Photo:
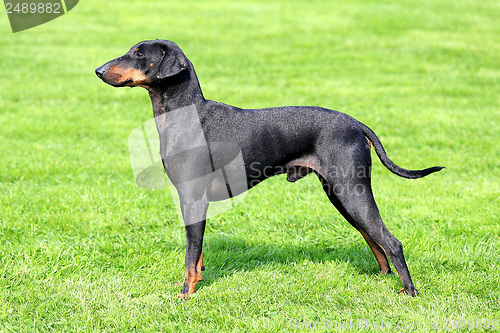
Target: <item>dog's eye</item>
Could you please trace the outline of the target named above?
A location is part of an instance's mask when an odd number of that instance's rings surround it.
[[[139,58],[143,58],[144,56],[142,53],[138,52],[136,52],[136,56]]]

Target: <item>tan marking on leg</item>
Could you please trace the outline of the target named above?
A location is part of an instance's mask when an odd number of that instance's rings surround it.
[[[375,256],[378,264],[380,268],[382,274],[386,274],[391,271],[385,254],[381,252],[380,252],[377,246],[379,247],[385,252],[381,246],[373,241],[364,231],[360,230],[359,230],[362,235],[368,244]]]
[[[199,279],[199,281],[203,281],[203,277],[202,277],[201,273],[204,267],[203,262],[203,252],[202,254],[201,252],[200,257],[197,263],[196,269]]]
[[[180,298],[186,298],[190,295],[194,293],[197,282],[202,281],[203,281],[203,278],[201,274],[201,269],[203,265],[203,254],[201,254],[199,259],[195,267],[190,267],[186,268],[185,273],[184,285],[188,285],[188,292],[187,294],[179,293],[178,296]]]
[[[304,167],[309,168],[316,172],[324,178],[326,179],[323,172],[322,172],[319,161],[316,156],[309,156],[305,157],[299,158],[290,162],[285,166],[290,167]]]

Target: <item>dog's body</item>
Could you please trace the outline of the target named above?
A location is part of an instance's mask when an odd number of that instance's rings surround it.
[[[123,56],[107,63],[96,70],[97,75],[107,83],[116,86],[141,86],[148,90],[152,101],[155,118],[160,137],[160,151],[167,175],[175,186],[179,194],[187,238],[184,283],[179,297],[186,297],[193,293],[197,282],[202,280],[201,273],[203,269],[202,246],[207,210],[209,202],[233,197],[249,189],[265,179],[280,173],[287,173],[287,180],[294,182],[312,172],[318,176],[331,202],[341,213],[363,236],[374,253],[382,273],[392,273],[386,255],[391,259],[403,283],[402,292],[415,296],[417,292],[411,279],[404,257],[401,243],[391,234],[382,221],[371,190],[370,177],[371,160],[370,143],[373,147],[384,165],[392,172],[406,178],[421,178],[442,168],[437,167],[421,170],[407,170],[399,167],[388,158],[378,137],[366,126],[348,115],[324,108],[300,106],[247,110],[204,99],[193,65],[175,43],[163,40],[140,42]],[[235,164],[239,156],[242,162]]]

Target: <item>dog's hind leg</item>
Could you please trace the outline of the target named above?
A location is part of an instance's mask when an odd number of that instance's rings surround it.
[[[353,226],[361,233],[372,250],[383,273],[390,273],[390,267],[386,255],[391,260],[399,275],[403,284],[403,289],[399,292],[405,292],[412,296],[418,295],[412,280],[404,256],[401,242],[392,235],[383,222],[371,190],[370,175],[371,160],[368,146],[353,150],[352,156],[342,155],[344,173],[336,172],[324,172],[327,178],[317,174],[330,201],[346,219]],[[346,168],[350,168],[351,172]]]
[[[392,272],[387,258],[385,253],[379,245],[367,234],[361,229],[356,228],[362,235],[374,254],[380,269],[380,274],[392,274]]]

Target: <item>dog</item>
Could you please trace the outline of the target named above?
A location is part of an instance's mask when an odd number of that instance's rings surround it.
[[[186,234],[185,279],[178,297],[187,298],[194,293],[197,282],[203,280],[201,273],[204,269],[202,247],[209,203],[237,196],[275,174],[287,173],[287,181],[294,182],[313,172],[318,177],[328,198],[349,223],[360,232],[373,252],[382,274],[392,274],[387,257],[391,260],[400,277],[403,287],[399,292],[414,296],[418,294],[410,276],[401,243],[389,231],[382,220],[371,189],[371,145],[384,166],[397,175],[412,179],[424,177],[444,167],[433,167],[421,170],[408,170],[400,167],[389,159],[380,140],[370,128],[346,114],[325,108],[308,106],[290,106],[260,109],[244,109],[205,99],[192,63],[174,42],[166,40],[153,40],[137,43],[124,55],[96,69],[96,75],[106,83],[115,87],[142,87],[149,91],[160,141],[160,152],[165,171],[178,192]]]

